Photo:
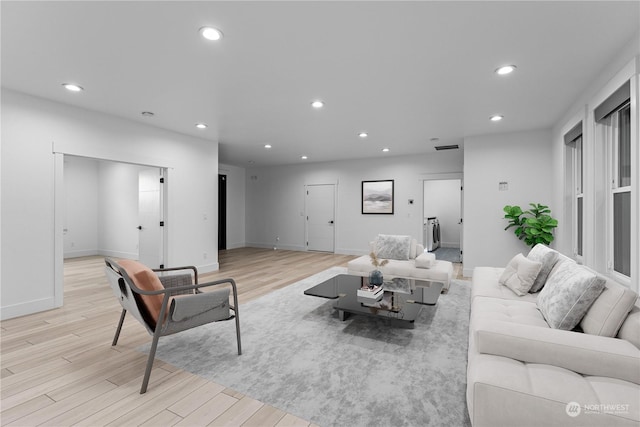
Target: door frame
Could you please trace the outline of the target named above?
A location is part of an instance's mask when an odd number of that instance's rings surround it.
[[[422,230],[425,213],[424,186],[424,182],[427,181],[460,180],[461,186],[461,191],[460,198],[461,196],[460,215],[461,225],[460,232],[460,243],[461,261],[464,261],[463,252],[464,220],[463,222],[464,214],[464,174],[461,172],[454,172],[451,173],[422,174],[420,178],[422,182],[422,191],[421,195],[422,205],[422,216],[420,219],[420,230]]]
[[[333,251],[327,253],[336,253],[336,243],[337,229],[339,221],[337,221],[337,214],[338,210],[337,205],[337,195],[338,183],[316,183],[312,184],[304,184],[304,212],[303,216],[304,222],[304,229],[305,229],[303,246],[305,249],[305,251],[309,251],[307,243],[308,241],[308,222],[306,219],[308,215],[307,194],[308,187],[317,186],[324,186],[329,185],[333,186],[333,194],[334,198],[333,205],[333,216],[334,220],[333,235]]]
[[[53,205],[54,217],[54,307],[59,307],[63,306],[64,288],[64,237],[63,233],[64,225],[65,194],[64,187],[64,156],[82,157],[99,161],[107,161],[126,164],[156,168],[160,169],[164,180],[161,193],[161,217],[164,218],[165,224],[162,228],[162,256],[165,261],[165,265],[170,265],[168,231],[170,224],[168,216],[168,209],[170,173],[171,168],[165,165],[136,163],[109,158],[104,158],[87,155],[77,154],[64,151],[56,151],[54,146],[53,154],[54,170],[54,201]]]

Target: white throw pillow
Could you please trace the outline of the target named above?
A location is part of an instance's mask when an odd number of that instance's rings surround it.
[[[532,261],[528,259],[522,254],[518,254],[513,257],[506,267],[503,273],[499,279],[499,283],[509,288],[515,293],[520,296],[524,296],[528,293],[540,271],[542,264],[541,262]]]
[[[558,260],[559,256],[558,252],[542,244],[536,244],[531,250],[527,256],[528,259],[532,261],[541,262],[542,266],[530,290],[531,293],[539,292],[544,286],[551,271]]]
[[[415,258],[415,267],[418,268],[428,268],[432,267],[435,262],[435,254],[431,253],[424,253],[424,252],[420,254]]]
[[[537,305],[550,327],[558,329],[571,330],[580,322],[593,303],[602,292],[605,286],[605,279],[572,262],[562,262],[550,274],[544,287],[536,300]]]
[[[381,234],[377,236],[375,244],[377,257],[381,259],[406,260],[409,259],[411,244],[411,236],[391,235],[385,235]]]

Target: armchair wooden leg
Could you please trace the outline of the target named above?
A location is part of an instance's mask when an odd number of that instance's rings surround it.
[[[240,328],[239,315],[239,304],[237,291],[237,287],[235,282],[233,279],[229,279],[232,289],[234,306],[230,307],[233,309],[235,317],[236,331],[237,339],[238,355],[242,355],[241,342]]]
[[[238,355],[242,355],[241,342],[240,327],[238,310],[237,309],[237,303],[236,306],[234,310],[235,311],[235,315],[236,331],[237,339]]]
[[[154,333],[152,342],[146,367],[142,385],[140,392],[140,394],[144,394],[147,390],[148,385],[153,364],[160,334],[160,328],[159,324],[155,333]]]
[[[114,338],[112,342],[112,346],[115,346],[117,343],[123,324],[126,314],[126,309],[123,309],[121,315],[120,319]]]

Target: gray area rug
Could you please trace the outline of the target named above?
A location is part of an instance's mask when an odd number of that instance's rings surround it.
[[[388,319],[354,315],[342,323],[332,307],[334,301],[302,294],[304,290],[333,276],[346,272],[344,268],[335,267],[240,306],[243,355],[237,356],[233,322],[219,322],[160,339],[156,357],[164,361],[324,427],[335,426],[470,426],[465,399],[470,283],[465,281],[453,281],[449,293],[440,296],[437,306],[425,306],[415,323],[415,329],[401,329],[391,326]],[[140,349],[148,352],[148,345]]]
[[[460,262],[460,248],[448,248],[440,247],[433,252],[437,260],[441,260],[458,263]]]

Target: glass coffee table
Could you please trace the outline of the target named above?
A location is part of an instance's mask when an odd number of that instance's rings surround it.
[[[346,320],[350,314],[357,314],[390,318],[399,326],[413,328],[415,320],[418,316],[424,305],[436,305],[443,287],[441,283],[402,278],[395,278],[385,279],[381,293],[367,292],[368,286],[368,278],[354,275],[342,274],[329,279],[304,291],[305,295],[321,297],[336,300],[334,306],[338,313],[340,320]],[[377,298],[372,294],[376,294]]]

